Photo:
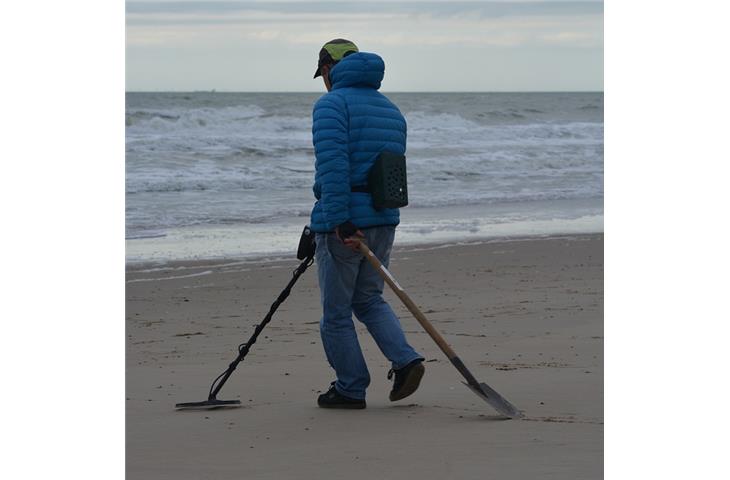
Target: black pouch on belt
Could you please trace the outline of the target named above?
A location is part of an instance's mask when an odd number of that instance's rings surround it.
[[[399,208],[408,205],[408,198],[406,168],[406,160],[404,155],[397,154],[389,152],[381,152],[368,175],[368,187],[372,196],[374,207],[379,210],[386,208]]]

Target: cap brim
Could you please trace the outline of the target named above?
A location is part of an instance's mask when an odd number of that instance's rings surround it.
[[[319,77],[317,76],[321,76],[321,67],[318,67],[314,74],[313,79]]]

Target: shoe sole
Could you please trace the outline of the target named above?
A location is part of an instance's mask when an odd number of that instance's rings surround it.
[[[319,408],[338,409],[366,409],[366,404],[362,404],[318,404]]]
[[[394,394],[392,391],[389,397],[390,401],[397,401],[407,397],[414,393],[418,389],[421,380],[425,372],[425,368],[421,362],[411,369],[403,385],[399,391]]]

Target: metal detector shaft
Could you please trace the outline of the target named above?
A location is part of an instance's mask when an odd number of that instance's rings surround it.
[[[238,356],[228,366],[225,372],[221,373],[213,382],[208,393],[208,400],[201,402],[179,403],[174,406],[180,409],[217,407],[221,405],[227,406],[240,404],[239,400],[218,400],[216,397],[238,366],[246,356],[260,334],[274,315],[274,313],[289,295],[292,288],[299,278],[314,261],[314,253],[312,250],[294,271],[292,278],[276,299],[263,320],[259,323],[251,336],[246,343],[243,343],[238,346]]]
[[[209,394],[209,400],[215,399],[217,395],[238,365],[242,362],[261,332],[270,321],[278,308],[286,299],[291,292],[292,288],[299,278],[313,262],[313,257],[309,256],[296,268],[290,281],[271,306],[269,311],[262,321],[257,325],[253,334],[248,341],[239,346],[239,353],[236,359],[230,364],[228,368],[218,379],[214,384]]]
[[[441,335],[433,326],[387,269],[373,253],[364,242],[360,241],[358,247],[360,251],[404,304],[448,358],[455,367],[467,381],[466,385],[499,412],[508,417],[515,418],[523,415],[520,411],[485,383],[480,384]]]

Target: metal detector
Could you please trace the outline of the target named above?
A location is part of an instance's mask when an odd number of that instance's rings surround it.
[[[240,400],[217,400],[217,395],[240,363],[242,362],[261,332],[270,321],[274,313],[290,294],[292,288],[299,278],[314,262],[315,248],[314,234],[309,227],[305,227],[300,240],[297,253],[297,259],[303,260],[293,273],[293,277],[271,306],[269,311],[260,324],[256,325],[255,331],[248,341],[239,345],[237,358],[229,364],[228,368],[215,379],[210,388],[207,400],[199,402],[177,403],[174,407],[179,410],[234,408],[242,406]]]

